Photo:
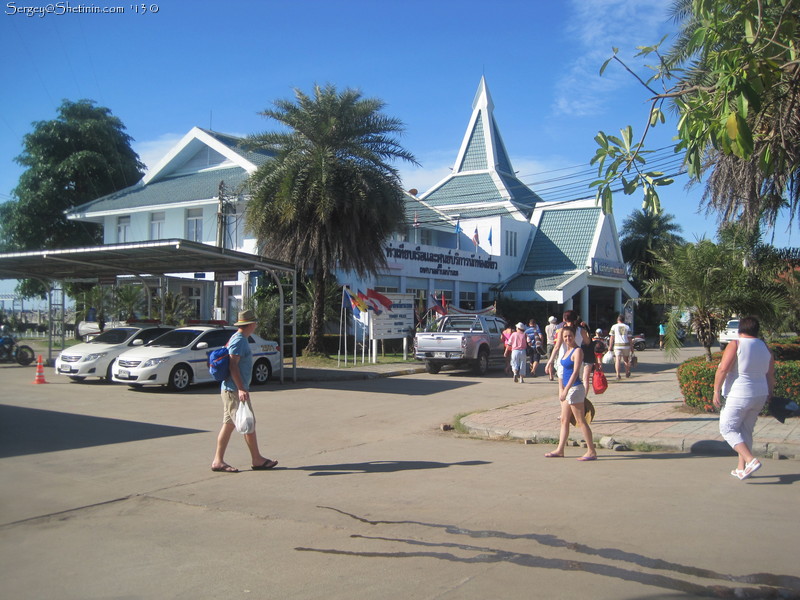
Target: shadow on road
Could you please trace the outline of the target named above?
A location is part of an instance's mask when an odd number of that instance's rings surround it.
[[[205,432],[201,430],[90,416],[64,413],[53,411],[12,406],[0,405],[0,458],[90,447]]]
[[[344,475],[355,474],[390,473],[402,471],[446,468],[454,466],[476,466],[492,464],[489,461],[463,461],[455,463],[447,463],[428,461],[373,461],[358,463],[352,463],[321,465],[312,465],[293,468],[290,470],[311,471],[310,476]]]

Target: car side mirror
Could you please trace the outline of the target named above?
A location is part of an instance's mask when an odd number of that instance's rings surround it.
[[[200,350],[202,349],[206,349],[209,347],[207,342],[203,341],[204,342],[200,342],[196,345],[196,349]]]
[[[144,345],[144,341],[141,339],[136,339],[130,344],[133,346],[140,346]]]

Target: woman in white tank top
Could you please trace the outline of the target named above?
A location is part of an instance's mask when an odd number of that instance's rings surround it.
[[[744,480],[761,467],[760,461],[752,455],[753,433],[759,412],[772,394],[775,381],[773,356],[763,340],[758,339],[760,325],[756,317],[746,317],[739,320],[739,339],[728,343],[715,376],[713,401],[716,407],[721,407],[721,396],[725,396],[725,405],[720,414],[720,433],[739,456],[737,468],[731,471],[731,475]]]

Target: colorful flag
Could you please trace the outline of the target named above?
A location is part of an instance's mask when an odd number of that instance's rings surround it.
[[[376,315],[380,315],[383,311],[378,307],[377,302],[370,298],[359,290],[357,293],[360,300],[364,303],[365,307],[363,310],[373,310]]]
[[[488,241],[491,249],[492,245],[492,229],[490,226],[490,231],[488,235]]]
[[[435,294],[431,294],[430,297],[428,308],[433,310],[441,315],[445,315],[446,311],[445,309],[437,298]]]
[[[353,293],[350,289],[345,286],[344,291],[350,300],[351,306],[354,310],[367,311],[368,307],[365,301],[360,297],[360,292],[358,296]]]
[[[463,231],[460,225],[460,218],[458,218],[456,223],[455,226],[455,232],[457,235],[461,233]]]
[[[472,239],[473,242],[476,247],[480,244],[478,229],[476,225],[475,230]]]
[[[447,314],[447,302],[444,291],[443,291],[441,295],[441,304],[444,311],[444,314]]]
[[[379,303],[390,312],[392,307],[392,302],[389,298],[373,289],[367,288],[367,297],[372,300],[374,300]]]
[[[414,228],[418,228],[420,226],[419,224],[417,211],[415,211],[414,214],[414,221],[413,226]]]

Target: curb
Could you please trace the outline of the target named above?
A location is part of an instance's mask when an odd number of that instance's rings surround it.
[[[611,438],[616,443],[629,446],[640,444],[649,444],[657,449],[671,452],[718,456],[735,456],[734,452],[724,441],[690,438],[645,438],[634,436],[619,437],[595,432],[596,446],[602,438]],[[558,429],[546,431],[538,430],[519,430],[470,425],[468,416],[461,420],[461,424],[468,434],[487,439],[509,438],[522,441],[530,440],[535,444],[551,442],[559,437]],[[758,456],[767,458],[800,460],[800,444],[788,443],[761,443],[755,442],[752,452]],[[581,442],[583,438],[570,435],[570,441]]]

